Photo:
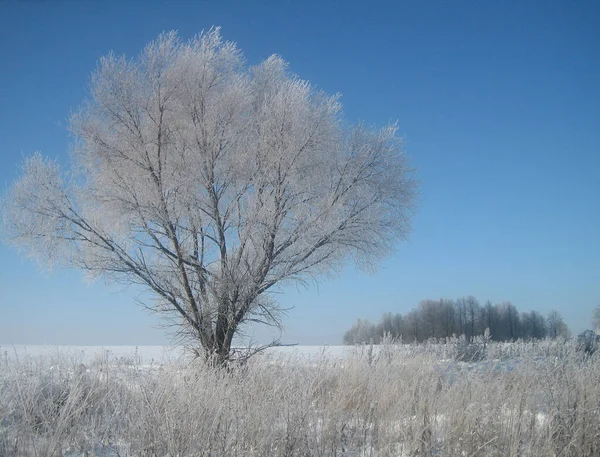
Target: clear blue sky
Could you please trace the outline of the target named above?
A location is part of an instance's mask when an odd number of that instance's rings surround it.
[[[374,275],[364,275],[350,267],[337,278],[306,289],[288,289],[280,298],[285,306],[295,306],[286,319],[285,342],[307,344],[339,344],[343,333],[358,316],[377,320],[384,311],[407,312],[422,299],[474,295],[482,302],[509,300],[522,311],[558,309],[574,332],[589,326],[592,308],[600,302],[600,7],[599,1],[449,1],[333,2],[292,1],[188,2],[130,1],[111,2],[23,1],[0,0],[0,189],[2,193],[16,177],[21,158],[38,150],[67,163],[69,142],[64,120],[85,96],[88,79],[99,57],[111,50],[133,56],[162,31],[176,29],[184,39],[218,24],[225,38],[236,42],[251,64],[277,53],[289,62],[293,71],[329,93],[341,92],[346,119],[381,125],[396,119],[423,187],[411,241],[399,246]],[[161,344],[170,342],[156,320],[135,304],[136,290],[85,284],[80,273],[64,270],[45,273],[7,247],[0,244],[0,343],[57,344]]]

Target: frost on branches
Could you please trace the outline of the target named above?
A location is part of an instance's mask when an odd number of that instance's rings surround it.
[[[288,71],[286,62],[274,55],[253,68],[246,65],[235,44],[223,41],[217,28],[184,43],[173,33],[163,34],[135,59],[107,55],[92,75],[90,96],[69,122],[75,141],[70,171],[62,172],[56,162],[36,154],[24,161],[23,174],[8,191],[3,201],[4,230],[9,241],[46,265],[65,264],[111,280],[145,285],[155,297],[148,305],[153,310],[175,314],[181,321],[180,334],[192,338],[205,354],[222,362],[230,360],[232,339],[246,322],[279,323],[278,305],[270,293],[275,286],[329,273],[350,259],[367,269],[409,233],[415,192],[414,178],[393,125],[376,131],[361,125],[349,128],[342,123],[339,97],[326,95]]]

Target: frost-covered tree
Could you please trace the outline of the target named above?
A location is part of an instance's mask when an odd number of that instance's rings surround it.
[[[85,270],[90,276],[143,285],[154,295],[147,307],[159,312],[173,313],[179,318],[181,334],[194,340],[204,354],[221,362],[231,359],[232,338],[249,322],[280,324],[280,310],[271,293],[277,285],[302,281],[334,271],[350,259],[367,270],[409,233],[416,184],[393,125],[380,129],[343,125],[339,97],[326,95],[291,73],[283,60],[275,55],[254,67],[247,66],[235,44],[223,41],[217,28],[184,43],[173,33],[164,34],[148,45],[137,59],[109,55],[101,59],[92,77],[89,97],[69,121],[75,139],[70,169],[62,172],[57,162],[36,154],[25,160],[22,174],[3,198],[3,225],[8,241],[45,265],[61,264]]]
[[[592,325],[594,329],[598,332],[600,332],[600,304],[594,308],[594,309],[592,313]]]
[[[351,328],[344,333],[343,340],[344,344],[349,345],[369,343],[379,343],[382,335],[379,334],[379,330],[376,325],[365,319],[361,319],[359,318]]]
[[[544,339],[547,335],[546,320],[542,314],[534,310],[529,312],[525,312],[521,313],[522,333],[521,337],[525,339]]]
[[[474,296],[469,296],[466,298],[467,316],[467,322],[466,335],[468,340],[472,341],[475,336],[483,333],[483,329],[479,331],[480,324],[478,320],[480,316],[480,306],[478,301]]]
[[[547,336],[553,339],[560,338],[568,338],[570,333],[568,327],[564,321],[560,313],[556,310],[551,310],[548,314],[546,318]]]

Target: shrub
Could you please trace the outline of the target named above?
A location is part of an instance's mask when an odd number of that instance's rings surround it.
[[[600,347],[600,336],[591,330],[586,330],[577,336],[577,345],[578,351],[583,351],[586,355],[590,356],[596,352]]]

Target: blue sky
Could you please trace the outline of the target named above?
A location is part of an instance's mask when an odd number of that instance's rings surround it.
[[[347,121],[383,125],[396,119],[422,186],[411,242],[401,244],[373,275],[364,275],[350,266],[336,278],[308,288],[287,288],[279,299],[286,306],[295,306],[285,320],[284,343],[336,344],[358,316],[377,320],[384,311],[407,312],[422,299],[474,295],[482,302],[510,301],[522,311],[558,309],[574,332],[589,326],[592,308],[600,302],[600,6],[595,1],[409,2],[266,2],[141,2],[28,2],[2,1],[0,7],[0,192],[16,178],[21,158],[38,150],[67,163],[69,143],[65,120],[85,96],[89,77],[99,57],[111,50],[134,56],[162,31],[176,29],[184,39],[219,24],[226,39],[237,42],[251,65],[276,52],[289,62],[293,71],[329,93],[341,93]],[[171,341],[155,317],[147,315],[135,302],[136,290],[99,283],[85,284],[80,273],[61,269],[47,274],[5,246],[0,244],[0,342],[35,344],[163,344]],[[265,338],[264,331],[256,330],[256,339]]]

